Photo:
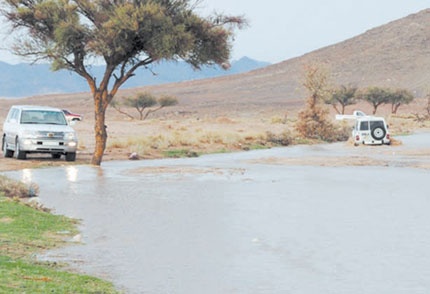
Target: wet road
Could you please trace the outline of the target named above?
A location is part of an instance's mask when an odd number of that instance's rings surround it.
[[[71,166],[6,173],[7,175],[38,183],[41,191],[40,200],[47,207],[52,207],[56,213],[82,219],[82,244],[51,252],[49,259],[65,260],[81,271],[113,281],[117,287],[127,293],[340,293],[391,293],[430,293],[430,169],[410,167],[412,162],[429,162],[429,153],[419,152],[420,156],[411,156],[403,152],[408,148],[425,148],[430,152],[430,134],[404,137],[404,146],[351,148],[343,144],[304,146],[229,154],[210,155],[191,159],[114,162],[105,162],[101,168],[86,166]],[[382,166],[324,166],[320,162],[338,156],[343,160],[359,156],[385,161]],[[288,164],[288,159],[318,158],[320,164]]]

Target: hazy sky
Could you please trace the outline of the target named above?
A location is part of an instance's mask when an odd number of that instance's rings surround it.
[[[267,61],[275,63],[345,40],[365,32],[365,31],[430,7],[430,0],[328,0],[324,1],[318,0],[266,0],[262,1],[254,0],[201,0],[198,12],[205,14],[216,11],[226,14],[243,15],[248,19],[250,25],[247,29],[237,32],[233,52],[233,60],[245,56],[262,61]],[[4,50],[0,50],[0,60],[13,63],[18,61],[13,57]],[[7,32],[3,30],[3,38]],[[8,44],[3,43],[2,47]]]
[[[227,14],[244,14],[250,22],[250,26],[247,30],[238,31],[234,45],[233,59],[237,59],[243,56],[247,56],[261,61],[278,62],[345,40],[363,33],[368,30],[430,7],[430,0],[324,0],[266,0],[262,1],[252,0],[203,0],[201,4],[207,11],[211,12],[215,10]]]

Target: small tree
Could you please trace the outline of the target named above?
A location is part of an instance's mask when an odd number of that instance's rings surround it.
[[[398,108],[402,105],[408,104],[414,100],[414,95],[410,92],[404,89],[400,89],[393,92],[391,92],[388,98],[388,102],[391,103],[391,113],[393,114],[397,114]]]
[[[139,113],[139,119],[143,121],[144,115],[145,114],[143,114],[145,110],[146,109],[153,106],[157,104],[157,100],[155,96],[148,92],[144,92],[146,93],[139,93],[134,97],[132,97],[126,98],[124,105],[135,108]]]
[[[373,114],[376,114],[377,109],[380,105],[385,104],[389,102],[390,96],[391,94],[389,90],[376,87],[370,87],[363,92],[359,94],[359,99],[366,101],[372,105],[373,107]]]
[[[178,100],[174,97],[165,95],[157,99],[154,95],[148,92],[142,92],[144,93],[139,93],[132,97],[125,98],[123,105],[134,108],[138,111],[140,120],[143,120],[147,118],[149,114],[153,113],[165,107],[173,106],[178,104]],[[115,102],[110,105],[119,112],[133,119],[135,117],[120,108],[119,103]],[[159,106],[155,108],[150,109],[158,104]]]
[[[326,103],[327,104],[332,105],[335,110],[338,114],[344,114],[346,106],[353,105],[357,103],[356,93],[358,88],[352,87],[341,86],[339,89],[334,90],[329,99],[325,101]],[[340,111],[338,108],[338,103],[341,107]]]
[[[334,127],[328,119],[328,115],[329,111],[322,105],[322,101],[325,101],[328,94],[327,85],[327,74],[317,67],[313,66],[307,68],[305,81],[303,85],[310,93],[306,101],[306,108],[298,113],[298,120],[296,124],[296,129],[301,136],[311,139],[319,139],[327,141],[333,141],[333,135]]]
[[[163,108],[173,106],[178,104],[178,100],[174,97],[165,95],[165,96],[160,97],[157,101],[159,105],[160,106],[154,109],[148,109],[146,115],[142,118],[145,119],[147,118],[149,114],[153,113]]]

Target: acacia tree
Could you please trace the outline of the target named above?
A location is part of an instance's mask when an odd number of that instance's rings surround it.
[[[166,95],[162,96],[159,98],[148,92],[137,93],[135,96],[125,98],[124,105],[134,108],[138,111],[140,120],[146,119],[150,114],[162,109],[162,108],[177,105],[178,101],[175,97]],[[120,109],[119,103],[115,102],[110,105],[119,112],[127,116],[132,119],[134,119],[134,117],[125,111]],[[155,106],[158,105],[156,108],[150,108]]]
[[[51,62],[53,71],[65,69],[76,73],[87,81],[94,100],[95,126],[95,148],[91,163],[95,165],[101,164],[107,140],[105,121],[106,109],[124,83],[133,76],[136,69],[161,60],[184,60],[196,68],[206,64],[214,64],[225,65],[229,60],[234,27],[240,28],[247,23],[243,17],[216,14],[206,18],[198,15],[195,11],[200,1],[180,0],[4,0],[2,12],[12,26],[12,30],[21,33],[13,48],[15,54],[28,57],[34,61],[45,60]],[[101,58],[105,65],[104,73],[99,81],[90,73],[91,63],[96,58]]]
[[[138,93],[135,97],[131,97],[127,98],[126,99],[124,104],[131,107],[135,108],[139,113],[139,117],[142,121],[144,117],[144,110],[148,108],[153,106],[157,104],[157,100],[155,96],[148,92],[144,92],[146,93]]]
[[[391,94],[389,90],[377,87],[370,87],[363,92],[358,95],[359,99],[361,99],[368,102],[369,103],[373,106],[373,114],[376,114],[377,109],[380,105],[388,103]]]
[[[178,100],[174,97],[166,95],[163,96],[157,99],[158,107],[152,109],[148,109],[148,110],[142,119],[143,120],[147,118],[149,114],[153,113],[163,108],[173,106],[178,104]]]
[[[338,114],[344,114],[346,106],[352,105],[356,104],[356,96],[357,88],[353,87],[351,87],[341,86],[340,88],[333,91],[333,92],[326,102],[326,104],[332,105]],[[341,108],[339,111],[338,107],[338,103],[339,104]]]
[[[391,110],[392,114],[397,114],[398,109],[401,105],[408,104],[414,100],[414,95],[410,92],[408,90],[402,89],[398,89],[398,90],[391,92],[388,99],[388,102],[391,103]]]

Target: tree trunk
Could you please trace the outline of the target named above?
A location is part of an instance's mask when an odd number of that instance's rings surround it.
[[[392,107],[392,114],[397,114],[398,108],[400,107],[401,103],[397,103],[399,104],[393,104]]]
[[[106,146],[107,138],[107,134],[105,122],[106,104],[100,92],[96,92],[94,95],[95,111],[95,128],[94,126],[95,134],[95,148],[93,156],[90,164],[96,165],[100,165],[103,157]]]

